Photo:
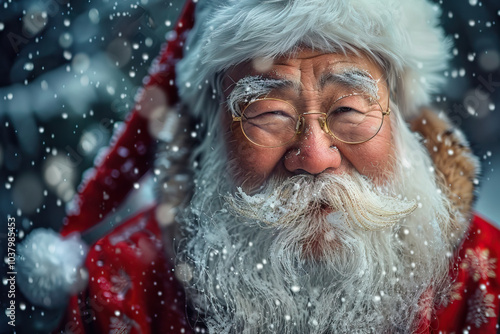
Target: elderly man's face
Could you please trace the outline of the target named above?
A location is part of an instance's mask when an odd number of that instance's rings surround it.
[[[281,147],[269,148],[257,146],[248,140],[242,132],[239,122],[232,123],[231,111],[227,110],[222,117],[222,122],[230,128],[226,135],[227,149],[234,173],[235,183],[248,191],[255,190],[272,175],[289,176],[305,173],[316,175],[323,173],[349,174],[356,170],[378,182],[385,180],[391,169],[394,149],[391,133],[391,125],[389,117],[385,117],[380,131],[369,141],[358,144],[345,144],[323,131],[319,121],[320,114],[311,114],[306,116],[304,129],[292,141]],[[223,82],[224,93],[226,100],[239,81],[252,77],[277,82],[282,80],[284,84],[274,84],[265,92],[264,96],[254,96],[250,98],[274,98],[286,101],[293,105],[299,114],[320,112],[329,113],[333,102],[342,96],[348,95],[352,91],[361,89],[372,92],[378,100],[383,110],[387,110],[389,93],[383,75],[382,69],[367,57],[363,56],[336,54],[307,50],[302,50],[293,58],[285,57],[277,58],[264,72],[256,69],[255,62],[240,64],[227,72]],[[357,75],[361,80],[350,80]]]

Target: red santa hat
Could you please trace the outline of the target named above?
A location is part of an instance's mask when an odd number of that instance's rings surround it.
[[[179,99],[175,82],[175,65],[182,58],[184,42],[189,31],[194,23],[194,1],[188,0],[173,31],[172,37],[162,49],[160,55],[152,64],[149,75],[144,81],[144,88],[138,95],[138,101],[129,115],[123,131],[115,136],[107,152],[93,170],[92,175],[83,182],[59,233],[51,230],[42,228],[32,231],[18,248],[19,259],[18,264],[18,285],[23,293],[33,304],[51,308],[63,306],[67,301],[68,296],[77,292],[85,287],[85,277],[80,272],[89,247],[81,240],[80,235],[98,224],[109,214],[117,209],[134,186],[152,166],[157,132],[155,126],[158,115],[153,109],[159,105],[174,106]]]

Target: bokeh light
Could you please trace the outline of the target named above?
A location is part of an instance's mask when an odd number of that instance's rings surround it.
[[[26,172],[17,177],[12,187],[12,198],[15,206],[20,209],[23,213],[28,215],[33,213],[42,206],[43,198],[43,188],[42,181],[39,176],[35,174],[30,172]]]
[[[45,182],[48,186],[57,196],[59,198],[66,202],[70,201],[75,192],[77,175],[76,174],[76,169],[78,162],[73,161],[68,157],[58,153],[57,155],[48,157],[43,166],[43,174]]]

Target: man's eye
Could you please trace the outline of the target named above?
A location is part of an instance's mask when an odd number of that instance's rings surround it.
[[[292,105],[284,101],[275,99],[265,99],[261,100],[258,100],[250,104],[246,108],[243,113],[243,117],[248,120],[263,122],[277,122],[284,121],[289,122],[287,121],[291,119],[295,119],[296,115],[295,110]]]
[[[352,112],[360,112],[356,109],[348,106],[343,106],[341,107],[335,108],[333,111],[332,109],[332,113],[338,114]]]
[[[264,118],[272,118],[291,117],[286,112],[279,110],[275,110],[273,111],[264,111],[251,113],[247,115],[245,115],[247,119]]]

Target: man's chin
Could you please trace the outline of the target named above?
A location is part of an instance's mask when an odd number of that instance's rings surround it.
[[[302,260],[309,261],[313,261],[311,262],[318,263],[323,262],[327,260],[327,255],[332,251],[333,245],[325,245],[324,241],[316,239],[317,238],[313,238],[308,241],[302,244]]]
[[[337,238],[335,227],[328,221],[329,216],[337,212],[335,209],[327,205],[321,205],[310,212],[310,220],[308,224],[310,225],[310,231],[315,231],[303,237],[299,242],[301,250],[301,257],[305,260],[317,262],[322,262],[328,260],[328,257],[332,255],[332,253],[338,251],[341,244]]]

